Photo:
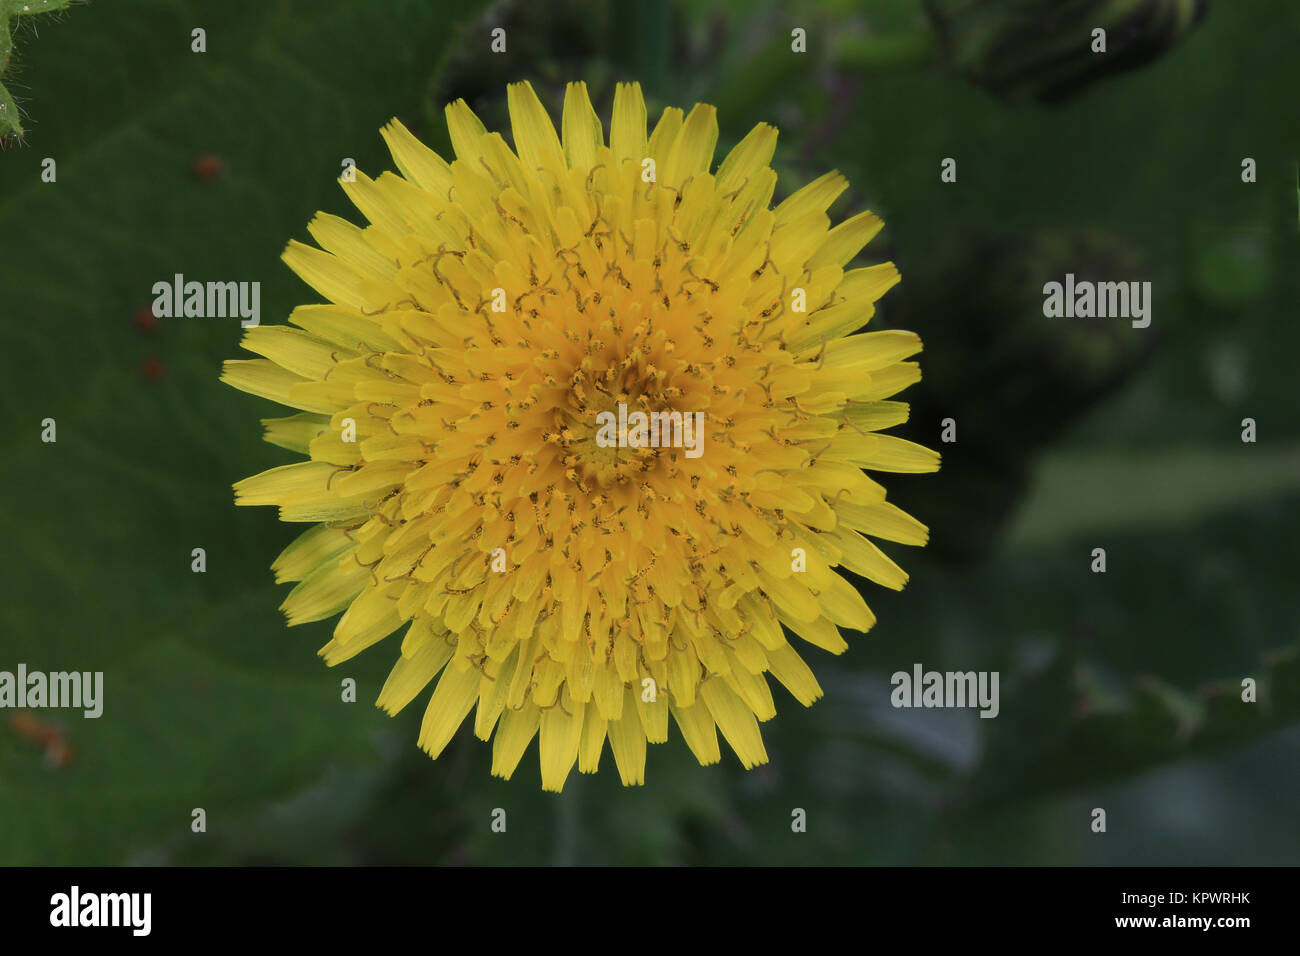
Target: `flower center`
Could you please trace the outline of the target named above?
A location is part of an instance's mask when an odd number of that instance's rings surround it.
[[[555,426],[549,438],[560,447],[566,469],[573,468],[583,482],[594,481],[600,486],[623,485],[641,478],[655,469],[663,454],[684,446],[681,439],[683,412],[673,408],[661,388],[660,379],[634,357],[602,362],[599,370],[586,360],[569,375],[567,400],[555,413]]]

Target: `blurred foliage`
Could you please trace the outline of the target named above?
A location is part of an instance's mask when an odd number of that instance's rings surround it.
[[[1290,50],[1300,12],[1290,0],[1220,5],[1167,56],[1048,110],[1012,110],[929,58],[927,19],[921,0],[542,4],[393,0],[365,7],[340,0],[124,0],[88,4],[24,55],[24,80],[40,93],[41,115],[22,148],[0,154],[0,341],[7,363],[0,390],[7,446],[0,668],[105,670],[105,715],[97,721],[51,710],[74,750],[71,764],[50,769],[33,742],[0,724],[0,863],[1293,863],[1300,860],[1293,814],[1300,782],[1294,569],[1300,553],[1300,421],[1287,357],[1300,347],[1300,245],[1293,208],[1300,133],[1286,97],[1300,70]],[[270,404],[217,385],[220,360],[238,355],[235,320],[136,320],[160,278],[260,280],[265,323],[315,297],[277,259],[317,209],[359,219],[334,182],[346,157],[371,174],[392,166],[377,130],[393,114],[443,149],[442,103],[462,95],[500,128],[506,81],[527,78],[554,94],[576,76],[607,97],[616,79],[642,78],[652,105],[717,103],[724,150],[761,119],[780,126],[781,193],[835,166],[853,183],[832,215],[873,207],[887,222],[868,259],[894,258],[904,275],[872,325],[916,327],[927,343],[906,436],[944,449],[951,472],[884,480],[933,529],[932,549],[887,548],[914,576],[902,594],[865,589],[880,623],[841,658],[809,652],[827,696],[807,710],[777,691],[779,716],[763,728],[772,764],[746,774],[733,759],[701,769],[678,739],[649,749],[648,787],[624,790],[612,772],[572,778],[561,797],[539,792],[535,745],[511,783],[489,777],[490,749],[463,731],[436,763],[415,748],[419,706],[391,720],[370,706],[392,660],[384,645],[331,672],[314,657],[333,622],[286,629],[268,564],[295,532],[268,509],[234,512],[230,482],[289,459],[259,438]],[[1048,326],[1033,309],[1035,289],[1085,260],[1155,284],[1152,328]],[[918,663],[941,670],[1000,670],[1001,714],[891,708],[889,675]],[[958,419],[958,446],[938,444],[937,414]],[[1092,806],[1109,808],[1110,834],[1088,832]],[[487,53],[491,28],[505,24],[507,53]],[[1259,703],[1240,703],[1241,678],[1258,680]],[[194,175],[201,155],[223,160],[216,177]],[[1242,156],[1258,160],[1259,183],[1240,182]],[[359,704],[340,702],[341,678],[357,679]],[[958,183],[940,183],[939,161],[958,159]],[[58,420],[58,444],[38,441],[44,417]],[[1107,548],[1107,574],[1089,572],[1092,548]],[[790,53],[792,28],[807,29],[808,54]],[[190,573],[191,548],[207,549],[207,574]],[[39,181],[43,157],[58,159],[58,183]],[[1259,443],[1239,441],[1245,416],[1258,419]],[[207,29],[208,53],[189,52],[193,27]],[[193,807],[207,810],[209,833],[190,832]],[[791,833],[792,809],[808,811],[808,833]],[[496,807],[509,813],[505,835],[488,829]]]
[[[944,283],[910,285],[898,301],[891,322],[920,333],[928,351],[924,371],[927,383],[912,403],[911,425],[925,434],[943,435],[946,421],[956,438],[945,451],[943,469],[935,480],[905,486],[897,501],[908,512],[923,515],[938,530],[930,545],[932,555],[972,559],[986,552],[1028,485],[1030,466],[1044,447],[1084,413],[1128,380],[1154,351],[1160,327],[1135,332],[1128,320],[1095,317],[1066,320],[1044,317],[1044,280],[1062,281],[1069,272],[1077,282],[1134,281],[1147,274],[1140,252],[1122,237],[1100,230],[1046,231],[1026,238],[972,234],[962,243],[958,260],[943,266]]]

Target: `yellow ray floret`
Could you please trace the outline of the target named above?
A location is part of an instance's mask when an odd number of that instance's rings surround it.
[[[758,724],[776,715],[769,675],[806,706],[823,692],[792,640],[840,654],[847,646],[842,631],[867,631],[876,617],[838,567],[892,589],[903,588],[908,575],[871,540],[925,545],[926,526],[885,500],[885,490],[863,471],[926,473],[940,466],[936,452],[880,431],[906,421],[909,406],[890,397],[919,379],[920,338],[907,331],[859,332],[900,275],[892,263],[848,268],[883,223],[866,211],[833,226],[826,211],[848,184],[835,171],[818,178],[774,207],[776,129],[760,123],[717,164],[718,119],[712,106],[665,110],[650,130],[639,86],[619,84],[607,133],[582,84],[569,84],[558,129],[529,84],[508,87],[513,148],[460,101],[446,108],[454,159],[448,163],[394,120],[381,131],[400,173],[342,182],[367,226],[319,213],[308,228],[319,248],[291,241],[283,258],[327,302],[295,308],[288,326],[250,328],[242,344],[258,358],[227,362],[222,380],[296,411],[263,421],[268,441],[306,457],[236,483],[237,504],[278,506],[282,519],[313,524],[273,562],[276,581],[296,583],[282,606],[292,625],[341,615],[321,655],[335,665],[403,628],[399,657],[377,700],[391,714],[429,692],[417,743],[436,758],[466,721],[493,746],[492,773],[509,778],[536,736],[544,789],[559,791],[572,770],[596,772],[606,740],[624,785],[644,783],[647,744],[667,741],[673,724],[701,765],[719,762],[723,740],[747,769],[768,761]],[[608,424],[621,409],[664,424],[653,443]]]

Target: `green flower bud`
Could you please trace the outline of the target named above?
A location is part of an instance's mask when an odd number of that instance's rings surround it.
[[[937,32],[945,58],[972,81],[1009,102],[1034,101],[1051,105],[1067,100],[1101,78],[1141,67],[1167,52],[1205,16],[1207,0],[926,0],[926,8]]]

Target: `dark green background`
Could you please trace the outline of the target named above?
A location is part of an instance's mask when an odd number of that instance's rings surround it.
[[[1157,64],[1095,85],[1059,108],[1006,105],[926,57],[918,2],[636,5],[634,16],[594,3],[549,16],[524,3],[482,20],[482,4],[439,2],[97,0],[22,26],[7,83],[27,111],[27,142],[0,153],[0,418],[5,428],[0,669],[104,670],[105,715],[37,714],[62,726],[76,756],[58,770],[0,714],[0,863],[1300,863],[1300,688],[1295,573],[1300,535],[1300,422],[1295,395],[1300,247],[1296,207],[1298,6],[1291,0],[1215,2],[1205,23]],[[994,521],[962,470],[883,479],[933,529],[934,549],[887,548],[914,576],[904,593],[867,592],[880,624],[839,659],[808,651],[827,696],[808,711],[778,691],[778,717],[764,729],[771,764],[746,774],[729,753],[719,767],[699,768],[678,737],[650,749],[645,788],[622,789],[607,751],[598,777],[572,775],[562,797],[540,792],[534,744],[511,783],[489,777],[490,748],[463,729],[437,763],[416,750],[420,703],[393,720],[371,706],[396,650],[387,643],[332,671],[315,657],[333,622],[286,629],[268,564],[297,531],[266,509],[233,509],[230,482],[293,458],[261,441],[259,419],[283,412],[216,382],[222,359],[239,357],[237,320],[164,319],[152,335],[135,326],[156,280],[260,280],[264,324],[316,297],[277,258],[318,209],[360,219],[334,181],[346,156],[372,175],[392,166],[377,129],[394,114],[439,147],[444,100],[465,94],[494,126],[502,115],[506,80],[640,80],[653,106],[717,103],[724,149],[761,119],[780,126],[782,191],[835,166],[854,184],[833,214],[875,208],[887,229],[867,252],[897,261],[904,283],[885,300],[880,325],[914,314],[928,346],[922,366],[974,377],[1003,333],[963,342],[960,328],[981,292],[958,267],[977,232],[1029,236],[1066,229],[1103,229],[1134,246],[1154,289],[1151,358],[1100,402],[1078,409],[1053,443],[1023,442],[1043,408],[999,404],[1001,382],[970,391],[958,408],[959,439],[1017,449],[1028,485]],[[912,667],[1001,671],[1001,717],[890,708],[888,675]],[[941,546],[971,529],[940,506],[959,499],[983,543],[958,561]],[[902,397],[940,407],[952,392],[926,381]],[[196,180],[190,164],[205,153],[225,160],[221,178]],[[1041,275],[1006,330],[1032,323],[1042,281]],[[1261,703],[1240,705],[1235,688],[1243,675],[1261,678]],[[898,433],[938,447],[933,422],[916,420]],[[488,53],[488,31],[506,17],[508,54]],[[789,53],[790,27],[808,29],[809,53]],[[959,159],[958,183],[939,183],[943,156]],[[339,680],[356,678],[360,702],[341,704]],[[1108,833],[1089,832],[1091,808],[1108,810]],[[1258,420],[1258,444],[1240,442],[1241,418]],[[1089,573],[1090,551],[1107,548],[1107,574]],[[1243,156],[1258,160],[1259,183],[1240,182]],[[207,549],[207,574],[190,573],[191,548]],[[507,834],[489,832],[492,808],[507,809]],[[191,808],[207,810],[208,833],[190,832]],[[58,420],[57,444],[39,441],[44,417]],[[207,53],[190,53],[193,27],[207,29]],[[57,183],[39,181],[44,157],[58,160]],[[808,833],[790,832],[794,807],[807,809]]]

